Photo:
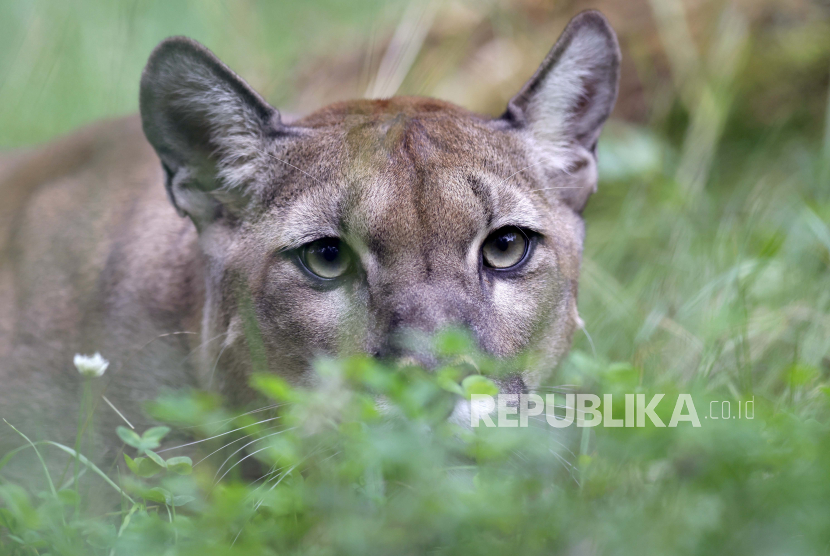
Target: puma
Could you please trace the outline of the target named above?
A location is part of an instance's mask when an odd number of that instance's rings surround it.
[[[504,392],[516,393],[540,384],[567,351],[578,325],[577,289],[584,234],[582,212],[597,183],[596,143],[617,96],[620,54],[615,34],[601,13],[591,11],[575,16],[537,71],[497,118],[482,116],[436,99],[408,97],[338,103],[291,123],[203,46],[184,37],[164,40],[151,55],[140,83],[140,116],[95,125],[40,149],[3,154],[0,164],[0,416],[31,434],[71,444],[76,432],[81,377],[73,366],[73,354],[100,351],[112,364],[96,385],[139,430],[150,425],[140,406],[164,388],[193,386],[217,390],[234,405],[252,400],[247,377],[259,365],[295,384],[314,387],[313,359],[320,355],[364,353],[388,360],[412,359],[430,366],[431,354],[403,340],[408,331],[428,334],[447,326],[467,326],[482,350],[499,358],[534,352],[536,364],[499,383]],[[121,419],[102,407],[98,419],[112,419],[94,429],[101,454],[121,446],[112,431]],[[4,425],[0,431],[0,454],[21,440]]]

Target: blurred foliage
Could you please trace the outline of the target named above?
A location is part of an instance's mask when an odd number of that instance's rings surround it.
[[[702,417],[710,400],[756,400],[756,419],[704,420],[702,428],[606,428],[560,432],[547,428],[463,431],[444,420],[451,401],[468,392],[456,373],[429,375],[416,369],[383,370],[370,361],[321,362],[321,390],[295,391],[271,376],[255,382],[277,408],[234,418],[215,397],[202,393],[168,395],[152,409],[161,420],[205,438],[205,454],[235,442],[201,462],[154,449],[158,430],[123,436],[130,449],[116,489],[123,489],[121,510],[106,514],[84,507],[84,489],[112,488],[93,472],[82,476],[78,493],[72,483],[34,493],[0,483],[0,554],[135,554],[639,554],[826,554],[830,548],[830,183],[830,126],[828,90],[830,36],[826,1],[764,0],[728,2],[634,1],[591,3],[608,14],[620,34],[625,56],[620,102],[599,146],[601,182],[585,213],[588,229],[579,301],[585,328],[548,390],[605,393],[692,393]],[[371,90],[433,95],[496,114],[542,57],[569,17],[587,4],[522,0],[433,4],[313,2],[74,2],[5,0],[0,7],[0,145],[18,146],[37,142],[97,118],[135,111],[139,71],[153,46],[166,35],[187,34],[205,43],[279,107],[300,111]],[[240,470],[256,459],[264,477],[251,483]],[[395,29],[411,30],[394,56]],[[380,393],[389,404],[381,417],[373,401]]]
[[[370,358],[319,362],[320,388],[296,391],[274,375],[255,375],[253,384],[272,404],[259,411],[233,418],[215,397],[197,393],[169,393],[153,405],[150,412],[177,427],[188,427],[204,438],[202,456],[195,464],[186,456],[168,457],[181,449],[154,452],[169,429],[160,426],[139,434],[120,428],[128,450],[141,457],[124,456],[132,472],[119,476],[122,510],[88,516],[80,494],[69,485],[53,495],[46,491],[33,496],[13,484],[0,484],[0,552],[12,555],[36,554],[328,554],[366,556],[374,554],[603,554],[824,553],[830,544],[830,480],[830,396],[827,388],[810,406],[809,417],[799,416],[804,402],[785,410],[757,395],[752,419],[708,420],[707,408],[713,392],[691,387],[702,427],[680,422],[678,427],[554,429],[531,419],[529,428],[465,428],[446,419],[458,397],[437,375],[413,367],[385,368]],[[670,393],[671,385],[640,385],[631,365],[603,365],[580,353],[574,360],[595,392]],[[255,481],[244,479],[239,472],[246,460],[258,462]],[[667,422],[671,405],[662,404],[657,413]]]
[[[309,2],[289,2],[208,0],[201,2],[185,0],[88,0],[67,2],[60,0],[3,0],[0,9],[0,145],[17,146],[40,141],[101,118],[137,111],[139,75],[152,49],[165,37],[184,34],[212,47],[228,64],[276,103],[291,93],[290,69],[301,60],[320,55],[369,32],[371,26],[385,23],[384,11],[395,13],[396,2],[316,0]]]

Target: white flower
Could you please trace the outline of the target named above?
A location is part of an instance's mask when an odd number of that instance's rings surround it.
[[[76,354],[73,361],[75,366],[81,375],[89,378],[93,378],[102,376],[108,367],[109,363],[107,360],[102,357],[100,353],[97,352],[91,356]]]

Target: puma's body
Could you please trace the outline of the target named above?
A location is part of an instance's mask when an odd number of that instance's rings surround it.
[[[177,216],[163,189],[163,174],[156,155],[142,133],[139,117],[130,117],[93,126],[37,150],[18,153],[2,162],[0,194],[4,200],[0,225],[0,353],[2,385],[0,412],[8,420],[64,429],[61,440],[74,436],[81,381],[72,363],[73,354],[103,351],[114,363],[106,378],[108,396],[118,400],[119,408],[141,421],[140,403],[156,395],[160,386],[196,385],[191,358],[187,358],[197,335],[158,336],[181,331],[198,332],[203,291],[196,232],[191,222]]]
[[[414,358],[430,366],[431,354],[402,340],[411,332],[430,333],[448,325],[469,327],[483,350],[499,357],[534,352],[536,364],[501,385],[513,394],[536,385],[566,352],[577,324],[576,296],[583,237],[581,211],[596,186],[595,144],[615,99],[620,55],[613,32],[601,15],[591,12],[576,17],[536,74],[498,119],[480,116],[439,100],[408,97],[340,103],[290,124],[206,49],[184,38],[165,41],[152,55],[141,84],[141,116],[96,125],[41,149],[0,158],[0,358],[0,413],[10,420],[49,428],[50,435],[66,442],[74,436],[81,379],[72,365],[73,354],[99,351],[113,363],[96,386],[141,428],[140,404],[166,387],[196,386],[216,389],[236,404],[250,400],[247,377],[259,364],[296,384],[314,385],[310,363],[316,355],[362,352],[383,358]]]

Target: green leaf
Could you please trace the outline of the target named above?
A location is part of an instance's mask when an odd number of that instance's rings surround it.
[[[166,463],[169,470],[180,475],[189,475],[192,471],[192,462],[191,458],[184,456],[169,458]]]
[[[38,513],[32,505],[28,494],[22,487],[12,484],[0,486],[0,497],[10,514],[27,529],[40,529],[40,518]]]
[[[192,496],[184,495],[178,495],[173,497],[172,505],[176,507],[182,506],[196,499]]]
[[[795,363],[787,369],[787,379],[790,386],[793,387],[806,385],[815,379],[820,376],[820,372],[815,367],[801,363]]]
[[[438,371],[436,378],[436,382],[442,389],[459,395],[464,397],[464,391],[459,383],[460,373],[458,369],[451,367],[444,367]]]
[[[498,394],[498,388],[491,380],[481,375],[472,375],[465,378],[464,379],[461,384],[464,394],[467,399],[470,399],[472,395],[487,395],[494,396]]]
[[[125,461],[129,469],[136,475],[143,478],[149,478],[159,473],[163,468],[149,458],[139,457],[134,460],[126,454],[124,454]]]
[[[154,452],[150,450],[145,450],[144,452],[150,460],[151,460],[157,465],[162,468],[166,468],[167,464],[163,458]]]
[[[161,395],[157,401],[151,402],[147,405],[147,410],[152,417],[161,422],[173,423],[179,426],[196,426],[213,421],[219,421],[230,416],[222,414],[221,405],[221,399],[215,394],[204,392],[194,392],[189,394],[181,393],[168,393]]]
[[[271,374],[260,373],[252,376],[250,382],[252,387],[273,400],[282,401],[292,401],[296,397],[288,383],[281,378]]]
[[[81,533],[85,538],[86,543],[102,552],[109,554],[109,550],[117,538],[117,532],[114,523],[95,521],[90,521],[82,525]]]
[[[157,427],[153,427],[144,432],[141,438],[142,446],[139,448],[145,451],[157,449],[160,445],[163,438],[170,432],[170,428],[165,426],[159,426]]]
[[[634,389],[638,385],[640,378],[639,370],[630,364],[626,363],[613,363],[607,368],[605,376],[606,380],[611,384],[617,386],[630,389]]]
[[[474,340],[468,332],[462,329],[446,329],[437,334],[435,340],[435,347],[438,353],[445,355],[454,355],[469,354],[472,350],[475,344]]]
[[[137,449],[141,449],[142,443],[142,439],[134,431],[123,426],[118,426],[116,430],[118,437],[126,444],[132,447]]]
[[[71,489],[65,489],[58,492],[58,498],[62,504],[69,506],[73,506],[78,503],[80,499],[78,494],[75,490]]]
[[[128,467],[133,473],[138,474],[138,463],[132,458],[128,455],[127,454],[123,454],[126,463]],[[137,458],[140,459],[144,459],[142,458]]]
[[[122,426],[116,428],[119,438],[128,445],[135,448],[140,452],[144,452],[148,450],[153,450],[159,447],[162,439],[170,432],[170,428],[165,426],[152,427],[146,431],[141,437],[134,431]]]
[[[172,494],[168,491],[159,487],[155,487],[146,491],[142,492],[142,496],[146,499],[152,501],[168,505],[173,505],[173,498]]]
[[[4,527],[9,530],[13,530],[15,525],[16,521],[11,511],[4,508],[0,508],[0,527]]]

